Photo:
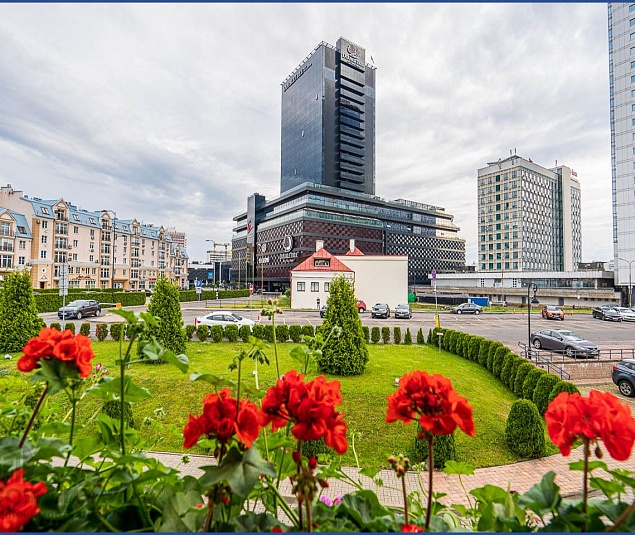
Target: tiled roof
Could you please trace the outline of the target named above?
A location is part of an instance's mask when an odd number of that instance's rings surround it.
[[[346,256],[364,256],[364,254],[356,245],[352,251],[350,249],[346,252]]]
[[[316,252],[291,271],[318,272],[351,272],[353,271],[323,248]],[[329,259],[329,265],[315,265],[315,260]]]

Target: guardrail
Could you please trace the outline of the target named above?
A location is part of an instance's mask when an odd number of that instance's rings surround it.
[[[571,377],[570,373],[569,373],[560,366],[554,364],[550,356],[543,354],[536,350],[531,349],[531,347],[519,341],[518,344],[523,350],[524,355],[523,356],[529,360],[534,360],[538,366],[542,366],[546,367],[548,372],[550,373],[554,372],[559,375],[561,379],[569,380]]]

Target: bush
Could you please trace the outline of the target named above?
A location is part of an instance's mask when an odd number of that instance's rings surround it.
[[[383,343],[386,344],[390,343],[390,327],[385,326],[381,328],[381,338]]]
[[[90,328],[90,323],[86,322],[83,322],[80,327],[80,334],[81,334],[85,336],[89,336],[90,334],[91,329]]]
[[[404,344],[407,345],[412,345],[413,342],[411,333],[409,328],[408,326],[404,339]]]
[[[208,339],[209,335],[209,326],[208,326],[204,324],[199,324],[196,328],[196,334],[199,341],[204,342]]]
[[[274,334],[273,325],[271,324],[265,324],[263,327],[263,339],[264,341],[272,343],[274,340]]]
[[[288,341],[289,337],[289,328],[288,326],[284,324],[279,324],[281,325],[276,325],[276,338],[278,342],[283,343]]]
[[[429,330],[426,341],[427,344],[430,345],[432,344],[432,329],[429,329]]]
[[[226,325],[224,331],[224,337],[230,342],[235,342],[238,340],[239,334],[238,326],[234,325]]]
[[[508,416],[505,431],[505,437],[508,445],[513,452],[524,458],[539,458],[544,455],[546,446],[545,439],[545,432],[544,423],[534,403],[526,399],[514,401]]]
[[[487,339],[483,339],[480,344],[478,356],[478,363],[483,367],[487,368],[487,362],[489,351],[491,346],[494,342]]]
[[[55,329],[59,331],[61,331],[61,323],[57,322],[54,322],[50,323],[49,327]]]
[[[43,321],[38,317],[38,309],[35,303],[29,271],[8,272],[3,274],[3,288],[0,294],[0,350],[4,353],[17,352],[21,351],[28,341],[39,334],[41,328],[45,326]]]
[[[76,328],[74,323],[70,322],[66,324],[66,330],[70,330],[73,334],[73,336],[76,332]]]
[[[370,343],[370,330],[368,326],[362,326],[362,330],[364,335],[364,338],[367,344]]]
[[[302,455],[308,458],[313,457],[317,459],[319,455],[334,454],[333,450],[325,444],[323,438],[319,440],[306,440],[302,441],[301,447],[301,451]]]
[[[315,331],[313,326],[308,324],[304,325],[303,325],[301,329],[303,338],[304,337],[315,337]]]
[[[510,350],[504,346],[497,349],[494,354],[492,368],[492,372],[495,377],[500,379],[503,366],[504,359],[506,355],[510,354]]]
[[[522,397],[533,402],[533,397],[534,391],[540,377],[546,373],[545,371],[537,368],[535,368],[529,372],[526,377],[522,387]]]
[[[293,343],[300,343],[302,338],[302,333],[301,326],[299,325],[291,325],[289,328],[289,336]]]
[[[240,339],[244,342],[248,342],[249,340],[249,336],[251,336],[252,332],[251,327],[248,325],[244,325],[240,327],[239,332]]]
[[[488,355],[487,360],[486,366],[489,371],[493,373],[494,359],[496,352],[499,348],[504,348],[506,349],[504,345],[498,341],[494,341],[490,346]]]
[[[523,385],[528,373],[534,369],[533,365],[526,361],[523,361],[518,367],[514,381],[513,391],[518,397],[522,397]]]
[[[213,342],[218,343],[222,341],[223,339],[223,327],[220,325],[214,325],[210,327],[210,337]]]
[[[513,393],[514,391],[515,379],[519,368],[521,364],[526,363],[526,360],[518,356],[512,360],[511,370],[508,379],[508,386]]]
[[[104,341],[108,335],[108,325],[105,323],[97,323],[96,326],[95,334],[98,341]]]
[[[447,460],[457,461],[456,447],[454,434],[448,435],[443,435],[435,436],[433,444],[433,460],[434,468],[444,469]],[[414,453],[413,457],[414,462],[423,462],[427,461],[428,455],[428,443],[426,439],[419,439],[418,435],[421,430],[420,426],[414,441]]]
[[[519,357],[510,351],[508,351],[504,356],[500,377],[501,382],[510,388],[510,379],[513,369],[513,365],[515,361],[520,361],[520,357]]]
[[[185,336],[188,341],[191,341],[196,330],[196,326],[192,324],[189,324],[185,326]]]
[[[480,349],[480,345],[484,338],[476,336],[472,336],[469,343],[469,360],[476,361],[477,363]]]
[[[549,396],[547,407],[556,396],[562,392],[567,392],[570,394],[576,393],[580,394],[579,389],[572,383],[565,381],[561,381],[555,384]]]
[[[122,335],[123,331],[123,323],[112,323],[110,326],[110,335],[114,341],[119,341]]]
[[[253,336],[259,339],[264,340],[264,325],[260,324],[255,324],[252,329],[252,332]]]
[[[396,345],[397,343],[397,345],[401,343],[401,328],[397,326],[396,325],[393,329],[393,340]]]
[[[548,405],[551,392],[557,383],[561,382],[560,378],[552,374],[547,373],[540,377],[534,390],[533,396],[533,400],[540,414],[544,415]]]
[[[377,326],[373,326],[371,332],[371,341],[373,344],[377,344],[380,340],[381,339],[380,332],[380,328]]]
[[[425,341],[422,329],[421,327],[417,332],[416,339],[418,345],[422,345],[426,342]],[[428,335],[428,344],[431,336],[431,330]]]
[[[125,338],[129,341],[132,337],[134,326],[131,324],[125,324],[125,328],[124,330],[125,334]]]
[[[107,402],[102,406],[101,413],[105,414],[118,422],[120,421],[120,409],[121,405],[119,400],[113,400]],[[135,428],[135,423],[132,408],[130,402],[124,402],[124,422],[131,428]]]
[[[329,286],[329,295],[322,325],[325,333],[330,333],[333,327],[340,327],[341,333],[337,336],[328,337],[322,348],[322,354],[317,357],[318,368],[322,371],[330,374],[344,376],[357,375],[364,372],[369,357],[360,317],[358,311],[353,282],[342,275],[334,277]]]

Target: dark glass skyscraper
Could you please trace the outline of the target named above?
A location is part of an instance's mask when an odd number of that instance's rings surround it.
[[[282,84],[281,173],[281,194],[303,183],[308,182],[374,195],[375,191],[375,68],[365,63],[365,50],[344,38],[339,38],[336,48],[324,42],[320,43],[298,67],[292,72]]]

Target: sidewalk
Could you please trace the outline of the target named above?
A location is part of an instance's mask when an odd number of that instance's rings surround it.
[[[581,493],[582,472],[569,470],[569,463],[582,460],[582,448],[577,448],[567,457],[557,454],[549,457],[507,465],[477,469],[472,476],[461,476],[465,490],[463,490],[458,476],[448,476],[439,471],[434,471],[434,492],[447,494],[440,501],[446,505],[459,504],[468,504],[474,497],[466,495],[470,490],[488,485],[493,485],[523,493],[539,482],[547,472],[552,471],[556,473],[555,483],[560,487],[562,496],[574,496]],[[354,480],[361,480],[365,488],[375,491],[381,503],[387,506],[403,507],[403,499],[401,493],[401,484],[392,470],[383,470],[376,476],[383,481],[383,486],[377,487],[368,477],[358,476],[356,468],[344,468],[345,473]],[[179,469],[182,475],[198,477],[203,473],[199,467],[215,463],[213,458],[200,455],[189,455],[190,460],[189,464],[182,464],[183,454],[151,452],[148,455],[161,461],[164,465]],[[410,472],[407,478],[407,491],[411,492],[416,490],[427,492],[427,471],[420,474]],[[339,480],[329,479],[329,487],[322,493],[331,498],[354,491],[354,487]],[[617,467],[631,471],[635,470],[635,455],[624,462],[618,462],[611,459],[603,448],[605,455],[604,460],[611,469]],[[291,486],[287,480],[281,484],[281,491],[284,496],[291,496]]]

